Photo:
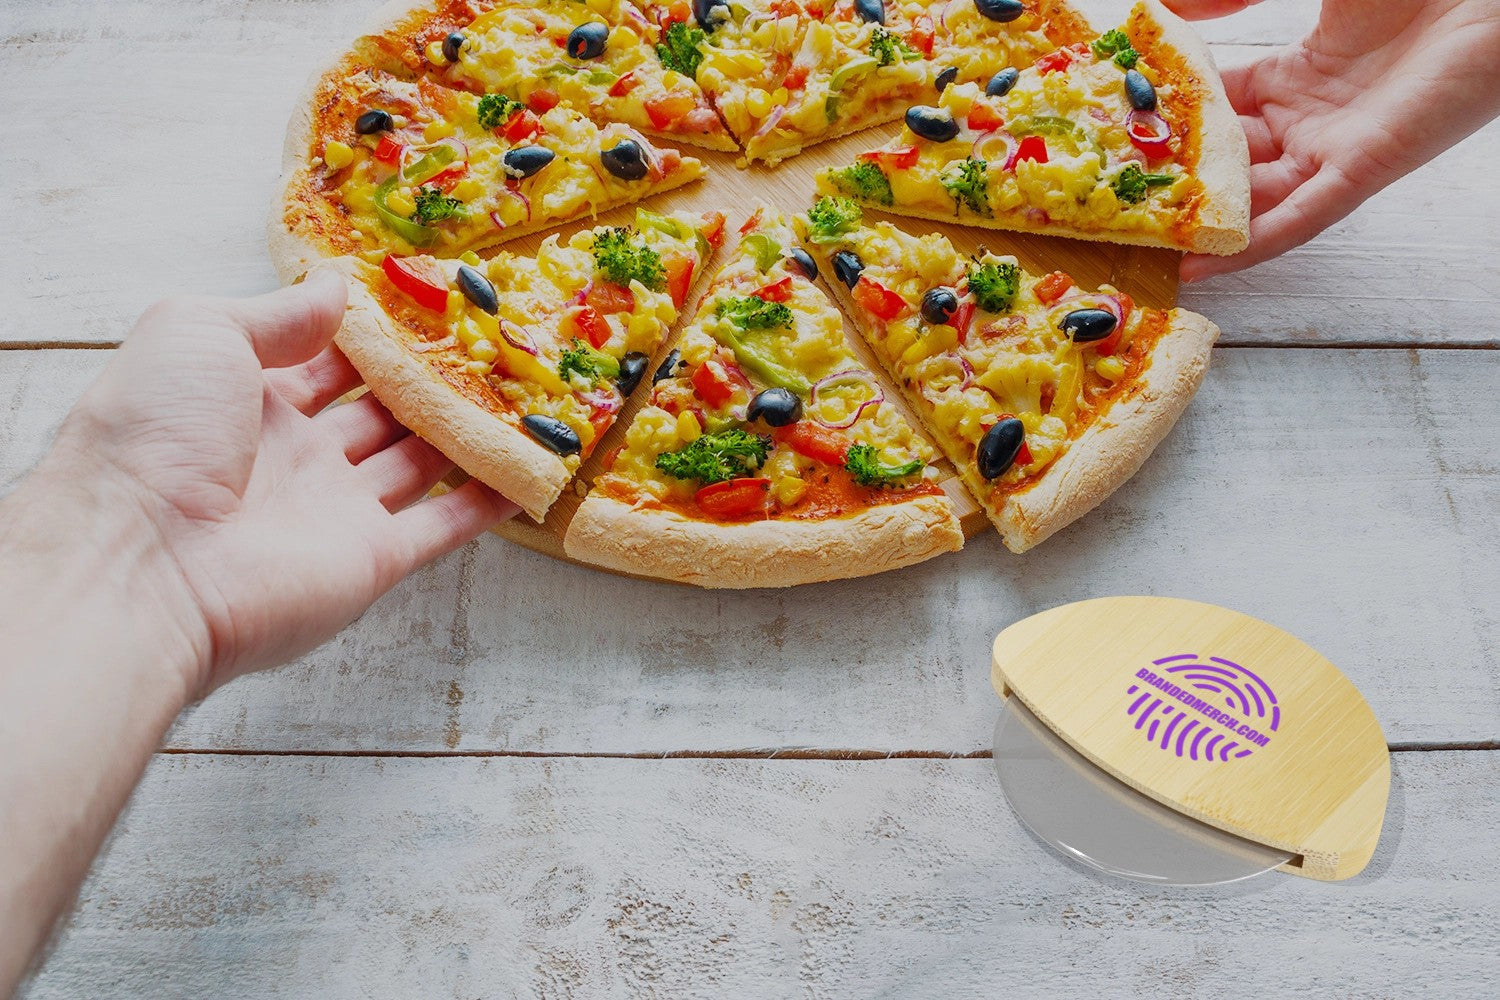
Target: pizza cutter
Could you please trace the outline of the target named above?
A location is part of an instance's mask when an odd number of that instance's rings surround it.
[[[1032,832],[1071,859],[1112,875],[1156,884],[1201,885],[1235,881],[1275,869],[1318,880],[1346,879],[1365,868],[1378,842],[1389,792],[1390,766],[1385,738],[1368,704],[1339,669],[1301,640],[1256,618],[1213,605],[1166,597],[1111,597],[1064,605],[1012,624],[994,641],[992,681],[1005,704],[995,730],[994,760],[1002,788],[1017,815]]]

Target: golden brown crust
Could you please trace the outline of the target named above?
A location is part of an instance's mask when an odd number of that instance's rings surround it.
[[[943,495],[923,494],[898,503],[883,504],[846,517],[804,521],[775,520],[727,524],[695,520],[665,509],[637,507],[595,492],[577,509],[564,540],[564,550],[570,558],[612,570],[714,588],[782,587],[862,576],[911,565],[962,546],[963,536],[951,502]]]
[[[528,515],[540,521],[572,476],[560,458],[531,439],[524,431],[459,393],[408,348],[408,338],[396,326],[370,292],[362,275],[369,267],[350,257],[329,264],[344,275],[349,285],[349,305],[335,342],[375,395],[399,422],[439,449],[459,467],[521,506]]]

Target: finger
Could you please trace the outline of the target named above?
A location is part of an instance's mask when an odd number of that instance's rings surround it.
[[[1250,209],[1252,218],[1258,217],[1280,205],[1301,184],[1307,180],[1309,170],[1284,157],[1273,162],[1254,164],[1250,169],[1251,199]]]
[[[360,385],[362,381],[360,374],[336,347],[331,345],[309,361],[289,368],[267,370],[266,378],[276,392],[298,410],[309,416],[317,413],[337,399]]]
[[[1259,0],[1163,0],[1164,5],[1184,19],[1196,20],[1220,17],[1239,12],[1259,2]]]
[[[470,480],[458,489],[443,495],[422,500],[396,515],[395,520],[410,546],[410,562],[407,572],[463,544],[488,528],[519,513],[518,506],[476,480]]]
[[[1274,161],[1283,155],[1280,142],[1275,138],[1264,118],[1254,115],[1241,114],[1239,118],[1240,125],[1246,136],[1250,161],[1251,165]]]
[[[317,415],[314,425],[330,438],[341,443],[346,458],[353,464],[358,465],[407,436],[409,432],[373,395],[367,394],[357,399]]]
[[[307,362],[328,346],[343,318],[347,297],[347,288],[342,278],[332,270],[321,269],[312,272],[301,283],[249,299],[221,301],[226,315],[246,336],[264,368],[283,368]]]
[[[398,511],[424,496],[454,465],[441,451],[412,433],[369,457],[357,467],[389,511]]]

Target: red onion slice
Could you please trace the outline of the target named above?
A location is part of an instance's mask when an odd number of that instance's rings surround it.
[[[766,120],[753,134],[752,138],[760,138],[770,133],[777,125],[786,112],[786,105],[780,105],[774,109]]]
[[[507,322],[503,320],[498,320],[498,328],[500,336],[512,347],[534,357],[539,354],[534,337],[523,327],[517,327],[515,333],[511,331]]]
[[[870,373],[859,369],[848,369],[825,377],[814,384],[810,394],[810,407],[816,407],[819,402],[819,394],[837,385],[846,384],[867,386],[871,391],[871,396],[860,403],[848,417],[838,422],[830,422],[813,414],[812,419],[824,426],[833,429],[845,429],[854,425],[866,409],[884,401],[883,391]]]
[[[1172,134],[1169,124],[1157,113],[1132,109],[1127,119],[1127,130],[1132,139],[1145,143],[1161,143],[1170,138]]]
[[[973,368],[965,358],[955,352],[947,352],[935,357],[933,361],[946,362],[952,366],[958,379],[957,388],[961,390],[967,389],[972,384],[974,376]],[[928,374],[923,381],[929,384],[937,378],[946,373],[942,365],[937,372]]]
[[[997,129],[980,134],[973,143],[971,154],[973,158],[988,163],[1003,162],[1007,170],[1012,169],[1013,163],[1018,147],[1018,141],[1006,131]]]
[[[489,213],[489,216],[494,224],[499,229],[505,229],[506,225],[499,215],[498,210],[494,210]]]

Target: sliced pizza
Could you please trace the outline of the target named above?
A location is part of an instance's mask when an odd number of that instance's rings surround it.
[[[678,44],[669,24],[655,23],[629,0],[525,0],[496,7],[422,49],[427,69],[452,85],[484,93],[500,94],[519,101],[539,115],[563,102],[600,123],[612,123],[712,149],[734,151],[737,147],[692,77],[674,58]]]
[[[1060,271],[1037,277],[1022,270],[1014,258],[987,253],[965,260],[941,234],[913,236],[886,222],[866,224],[853,200],[822,197],[798,224],[801,235],[823,254],[837,294],[893,380],[900,387],[1013,551],[1023,552],[1094,507],[1132,475],[1176,421],[1201,382],[1218,329],[1204,317],[1181,309],[1161,310],[1136,306],[1128,295],[1108,285],[1085,291]]]
[[[603,227],[577,233],[565,243],[549,236],[534,258],[502,253],[488,261],[385,254],[378,266],[355,256],[335,261],[350,280],[350,306],[335,342],[398,421],[440,449],[461,468],[516,502],[531,516],[540,520],[616,416],[624,399],[636,388],[723,231],[723,216],[660,215],[640,209],[635,227]]]
[[[1136,4],[1124,28],[1051,52],[1025,68],[1000,71],[986,85],[958,84],[945,88],[936,104],[910,107],[901,134],[887,146],[861,154],[854,163],[820,172],[819,192],[850,197],[887,212],[997,228],[1221,254],[1237,253],[1248,244],[1249,166],[1247,143],[1206,47],[1183,23],[1153,0]]]
[[[886,399],[880,384],[850,349],[840,313],[813,282],[818,270],[784,218],[762,209],[748,222],[738,249],[707,291],[693,323],[656,373],[651,398],[629,426],[624,443],[573,518],[563,544],[569,557],[612,569],[712,587],[782,586],[863,575],[910,564],[962,546],[962,536],[952,504],[938,485],[933,450]]]
[[[321,257],[383,249],[448,257],[491,246],[509,239],[678,187],[704,175],[700,161],[660,148],[626,126],[598,126],[563,105],[538,115],[510,98],[452,90],[424,78],[409,82],[383,70],[361,69],[325,81],[313,114],[296,120],[288,145],[287,181],[270,223],[271,254],[284,278],[295,277]]]

